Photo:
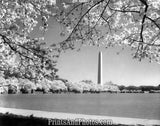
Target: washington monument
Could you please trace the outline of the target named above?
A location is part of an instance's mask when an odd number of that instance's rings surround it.
[[[102,66],[102,52],[99,52],[98,59],[98,76],[97,83],[101,85],[103,85],[103,73],[102,69],[103,71]]]

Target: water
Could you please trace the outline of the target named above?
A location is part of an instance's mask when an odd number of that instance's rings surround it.
[[[136,118],[149,119],[160,119],[160,94],[34,94],[36,95],[30,94],[22,94],[10,95],[6,94],[4,95],[0,95],[0,107],[22,108],[25,109],[40,110],[45,111],[62,112],[77,113],[84,114],[103,115],[107,116],[126,117]]]

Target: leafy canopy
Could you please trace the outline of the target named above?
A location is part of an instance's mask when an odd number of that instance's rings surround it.
[[[138,58],[140,60],[144,58],[148,58],[157,62],[159,62],[160,58],[159,59],[160,53],[160,38],[159,40],[160,34],[160,0],[84,0],[81,2],[74,0],[75,3],[71,3],[67,2],[64,4],[64,8],[61,13],[57,16],[58,20],[64,27],[63,33],[66,33],[68,36],[66,40],[61,43],[62,47],[67,48],[74,48],[75,43],[79,42],[83,44],[95,45],[99,46],[101,45],[107,48],[108,47],[117,45],[120,46],[126,46],[131,47],[131,49],[135,50],[134,55],[133,53],[134,58]]]

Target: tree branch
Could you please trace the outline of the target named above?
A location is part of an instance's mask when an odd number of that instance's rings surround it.
[[[92,9],[93,8],[97,5],[104,1],[105,0],[101,0],[99,1],[89,8],[81,17],[78,21],[77,23],[70,34],[67,38],[66,40],[67,42],[75,31],[81,21],[88,12],[89,14],[90,9],[91,11]],[[63,43],[62,41],[60,44]]]
[[[145,17],[150,20],[156,27],[160,29],[160,25],[157,24],[156,21],[147,16]]]

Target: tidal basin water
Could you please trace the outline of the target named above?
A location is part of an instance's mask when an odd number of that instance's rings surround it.
[[[0,95],[0,107],[4,107],[17,108],[25,109],[38,110],[54,112],[63,112],[84,114],[97,115],[111,116],[122,117],[138,118],[147,119],[156,119],[160,120],[160,94],[104,94],[77,94],[67,93],[65,94],[17,94],[13,95],[5,94]]]

